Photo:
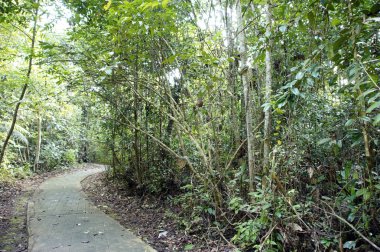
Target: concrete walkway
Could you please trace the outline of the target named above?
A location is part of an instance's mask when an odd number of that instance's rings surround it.
[[[28,207],[29,251],[36,252],[125,252],[142,252],[155,251],[142,241],[124,228],[117,222],[99,210],[86,199],[84,194],[81,190],[80,181],[92,174],[102,171],[105,168],[99,165],[94,165],[94,169],[80,171],[70,174],[49,179],[43,183],[35,193]]]

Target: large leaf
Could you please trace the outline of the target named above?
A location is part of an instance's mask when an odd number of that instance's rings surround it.
[[[367,109],[367,111],[365,112],[370,113],[375,109],[380,107],[380,101],[378,101],[374,103]]]
[[[379,114],[375,116],[373,120],[373,124],[376,125],[380,122],[380,114]]]
[[[105,11],[106,9],[106,11],[111,7],[112,1],[112,0],[108,0],[108,3],[103,7]]]
[[[320,140],[317,142],[317,145],[321,145],[325,143],[329,142],[333,139],[329,138],[325,138]]]

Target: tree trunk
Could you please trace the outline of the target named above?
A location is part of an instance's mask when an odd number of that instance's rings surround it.
[[[363,136],[364,150],[366,161],[366,168],[363,175],[365,182],[368,180],[372,181],[372,173],[375,164],[373,154],[371,148],[370,138],[368,134],[368,122],[364,121],[361,127],[361,131]],[[356,33],[355,28],[352,24],[354,19],[353,14],[352,8],[351,1],[348,1],[349,18],[352,26],[351,31],[352,48],[353,52],[354,64],[358,63],[360,60],[358,56],[356,44]],[[366,115],[366,101],[362,95],[362,91],[358,88],[357,100],[358,104],[359,116],[364,118]]]
[[[36,154],[35,160],[34,163],[34,172],[35,172],[39,169],[39,165],[40,153],[41,148],[42,130],[42,119],[39,112],[38,111],[37,126],[38,135],[37,137]]]
[[[87,136],[88,132],[87,130],[81,132],[81,139],[82,139],[81,143],[81,147],[80,160],[85,163],[89,162],[89,155],[88,150],[89,152],[88,134]],[[88,116],[88,114],[87,105],[83,105],[82,108],[81,123],[83,128],[88,129],[89,129]]]
[[[264,122],[264,150],[263,168],[264,168],[263,172],[263,176],[267,175],[269,171],[270,150],[271,126],[271,106],[265,111]],[[272,42],[269,36],[268,41],[266,48],[266,55],[265,59],[266,71],[265,94],[265,103],[270,103],[271,99],[272,89],[272,61],[271,50]],[[270,8],[270,3],[268,0],[265,5],[266,23],[266,33],[269,34],[271,33],[271,24],[272,20]]]
[[[233,145],[234,148],[238,148],[241,144],[240,133],[240,122],[238,114],[237,101],[238,103],[236,88],[236,70],[237,72],[235,61],[230,62],[227,70],[227,77],[228,87],[231,93],[230,104],[230,108],[231,118],[230,122],[231,128],[231,137],[234,144]],[[232,29],[232,18],[229,12],[230,4],[226,2],[224,12],[220,14],[224,15],[224,20],[227,37],[228,46],[227,51],[229,59],[235,57],[234,53],[235,47]]]
[[[138,50],[136,50],[135,58],[136,60],[135,59],[134,86],[135,91],[134,94],[134,123],[136,127],[139,127],[138,116],[139,118],[139,96],[138,98],[139,87],[138,83],[139,79],[138,70],[139,70],[138,65]],[[135,165],[135,169],[137,176],[138,183],[140,186],[143,182],[143,180],[141,170],[140,145],[140,141],[138,131],[137,129],[134,129],[134,143],[135,161],[134,159]]]
[[[6,149],[8,145],[11,136],[12,136],[17,120],[19,109],[22,102],[25,96],[27,88],[28,88],[29,84],[30,77],[32,70],[33,61],[34,55],[35,42],[37,31],[37,26],[39,7],[39,0],[36,0],[36,6],[37,6],[35,10],[34,17],[33,30],[31,40],[31,52],[29,56],[28,69],[26,76],[26,81],[23,87],[18,101],[14,110],[11,126],[8,132],[5,140],[2,147],[0,155],[0,165],[2,164],[5,154]]]
[[[244,27],[240,0],[237,0],[237,10],[238,30],[238,34],[237,36],[238,40],[239,52],[240,56],[239,67],[239,73],[241,73],[244,92],[244,97],[246,120],[246,128],[248,151],[248,159],[249,181],[249,188],[250,192],[254,191],[254,174],[255,170],[254,165],[254,141],[252,125],[252,109],[250,89],[251,73],[252,71],[247,64],[247,52],[246,47]]]

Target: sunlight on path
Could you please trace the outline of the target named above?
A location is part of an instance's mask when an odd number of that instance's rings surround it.
[[[98,251],[105,252],[127,251],[134,252],[155,251],[142,241],[124,228],[117,222],[99,210],[86,199],[84,194],[81,190],[80,181],[90,175],[104,170],[104,166],[94,165],[94,169],[84,170],[50,179],[43,183],[37,191],[29,204],[28,212],[29,251],[36,252],[54,251],[61,252],[85,252],[83,251],[94,252]]]

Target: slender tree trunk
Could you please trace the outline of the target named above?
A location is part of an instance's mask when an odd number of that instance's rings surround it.
[[[0,155],[0,165],[2,164],[4,157],[10,138],[12,135],[17,121],[19,109],[22,102],[25,96],[27,89],[29,85],[30,76],[32,71],[33,61],[34,56],[35,42],[37,31],[37,26],[39,7],[39,0],[36,0],[37,7],[36,8],[34,13],[34,17],[33,30],[31,40],[31,53],[29,57],[28,68],[28,70],[26,76],[26,81],[23,87],[18,101],[14,110],[11,126],[8,132],[2,147]]]
[[[236,72],[237,70],[235,65],[235,61],[229,63],[227,73],[227,77],[228,87],[231,93],[230,104],[231,119],[230,123],[231,127],[231,134],[234,145],[232,147],[237,148],[241,145],[240,132],[240,122],[238,114],[238,110],[236,105],[238,101],[236,91]],[[229,13],[230,6],[228,2],[225,5],[224,13],[221,13],[221,15],[224,15],[224,20],[227,37],[228,46],[227,51],[229,58],[235,58],[234,52],[235,48],[232,29],[232,19]],[[219,4],[222,6],[222,3]]]
[[[264,176],[268,174],[269,170],[270,151],[271,125],[271,106],[265,111],[264,122],[264,148],[263,153],[264,157],[263,161],[263,169],[264,167],[263,174]],[[265,59],[266,71],[265,94],[265,103],[270,103],[271,99],[272,89],[272,60],[271,49],[272,43],[271,38],[268,38],[268,42],[266,48],[266,55]],[[270,3],[268,0],[265,5],[266,27],[266,33],[269,34],[271,33],[271,24],[272,20],[270,7]]]
[[[147,132],[150,132],[149,125],[149,121],[150,107],[148,103],[146,101],[145,108],[145,128]],[[150,136],[146,135],[146,164],[145,168],[149,168],[150,167],[150,163],[151,157],[149,149],[149,137]],[[149,94],[148,95],[149,97]]]
[[[244,97],[246,120],[246,130],[247,136],[248,154],[247,152],[248,158],[249,182],[249,188],[250,192],[254,191],[254,174],[255,170],[254,165],[254,141],[252,123],[252,111],[250,83],[251,79],[251,74],[252,70],[248,67],[247,62],[247,52],[246,47],[244,27],[240,0],[237,0],[237,10],[238,32],[238,42],[240,58],[239,67],[239,71],[242,77],[242,80],[244,92]]]
[[[40,151],[41,149],[42,131],[42,119],[40,113],[41,112],[38,112],[37,125],[38,136],[37,137],[36,154],[35,160],[34,163],[34,172],[36,172],[39,168]]]
[[[112,159],[113,177],[116,178],[116,155],[115,151],[116,139],[116,132],[115,127],[116,129],[115,122],[116,118],[114,118],[112,124],[112,130],[111,137],[112,145],[111,143]]]
[[[81,150],[80,159],[81,161],[86,163],[89,162],[89,158],[88,149],[89,151],[88,135],[87,130],[81,132],[81,140],[82,138],[81,145]],[[88,119],[88,114],[87,105],[83,105],[82,108],[81,122],[82,126],[84,129],[88,129],[90,125],[89,126]]]
[[[368,134],[368,122],[364,121],[361,127],[363,138],[364,146],[364,150],[366,161],[366,168],[364,171],[364,179],[367,180],[367,179],[371,181],[373,168],[374,168],[374,159],[373,154],[371,148],[370,138]],[[366,115],[366,101],[362,95],[362,91],[358,88],[357,100],[358,104],[359,116],[364,118]],[[356,44],[356,35],[355,26],[351,25],[351,37],[353,48],[354,64],[359,62]],[[353,14],[351,2],[350,0],[348,1],[349,17],[349,21],[352,25],[353,20]]]
[[[138,64],[138,51],[136,50],[135,60],[134,79],[134,87],[135,91],[134,98],[134,123],[136,127],[139,127],[138,116],[139,118],[139,98],[137,94],[138,94],[139,88],[138,81],[139,83],[138,69],[139,71]],[[134,142],[135,162],[135,168],[139,185],[141,185],[143,181],[141,171],[141,165],[140,150],[141,146],[140,145],[140,141],[138,131],[136,128],[134,131]]]

